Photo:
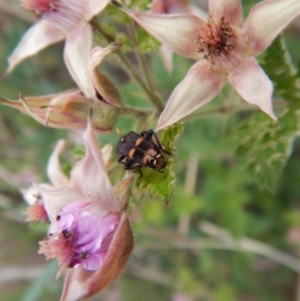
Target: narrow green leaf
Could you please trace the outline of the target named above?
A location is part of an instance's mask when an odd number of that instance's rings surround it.
[[[53,261],[49,262],[46,266],[44,273],[34,282],[32,284],[27,290],[21,299],[21,301],[37,301],[41,300],[41,297],[45,289],[49,284],[49,280],[54,278],[57,271],[57,262],[53,260]]]

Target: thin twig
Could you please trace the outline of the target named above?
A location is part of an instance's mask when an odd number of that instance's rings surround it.
[[[141,67],[148,86],[151,91],[155,94],[155,98],[152,99],[153,104],[155,105],[160,112],[162,111],[164,107],[164,103],[161,98],[158,94],[156,89],[155,88],[150,75],[149,74],[148,65],[146,61],[145,56],[141,54],[138,50],[138,43],[136,37],[136,33],[133,22],[132,24],[131,22],[128,27],[130,36],[132,40],[133,48],[138,62]]]
[[[121,111],[124,115],[127,115],[133,117],[139,118],[143,118],[149,116],[152,112],[152,110],[146,110],[138,109],[133,107],[127,106],[122,106]]]
[[[171,276],[158,269],[153,267],[154,266],[148,266],[144,265],[136,264],[130,262],[127,267],[127,271],[131,274],[137,277],[150,281],[169,287],[175,287],[175,283]]]
[[[31,265],[29,266],[20,266],[12,267],[2,268],[0,272],[0,285],[7,282],[18,281],[22,280],[31,281],[40,277],[43,272],[45,269],[45,265],[39,265],[33,266],[35,265]]]
[[[190,196],[194,195],[197,180],[198,164],[198,156],[194,155],[191,155],[188,160],[186,169],[185,184],[185,191],[188,196]],[[188,233],[190,222],[190,214],[181,214],[177,228],[177,230],[178,234],[182,235],[186,235]]]
[[[238,251],[244,251],[256,253],[267,257],[285,266],[298,273],[300,273],[300,260],[284,252],[278,250],[266,244],[244,237],[237,239],[233,238],[231,234],[226,230],[211,223],[206,222],[202,222],[199,227],[204,232],[210,235],[217,237],[222,240],[224,244],[230,245]]]
[[[143,90],[147,96],[150,102],[154,105],[159,109],[160,113],[163,108],[163,102],[155,93],[152,89],[147,86],[141,78],[141,77],[132,66],[132,64],[123,52],[119,51],[114,52],[114,54],[118,57],[120,61],[123,65],[125,70],[131,79],[137,82]],[[101,35],[103,37],[109,42],[111,42],[115,40],[114,36],[111,35],[104,31],[98,23],[94,20],[90,21],[94,29],[98,31]]]

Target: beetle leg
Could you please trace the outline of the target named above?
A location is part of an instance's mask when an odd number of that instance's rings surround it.
[[[141,136],[148,140],[152,140],[152,136],[154,133],[154,131],[153,130],[150,130],[146,131],[142,131],[140,135]]]
[[[126,164],[126,162],[122,162],[125,158],[126,160],[126,156],[122,155],[120,155],[118,159],[118,162],[122,164]]]
[[[164,170],[161,170],[151,166],[147,166],[161,173],[164,173]]]
[[[127,158],[126,162],[124,163],[126,171],[127,170],[131,170],[138,169],[142,167],[140,164],[138,164],[134,161]]]
[[[171,153],[165,150],[164,149],[161,144],[159,139],[156,134],[153,130],[148,130],[150,131],[145,131],[141,132],[141,136],[148,140],[150,140],[158,146],[161,151],[169,155],[171,155]]]

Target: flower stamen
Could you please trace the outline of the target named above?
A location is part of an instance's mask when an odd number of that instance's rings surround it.
[[[229,52],[232,50],[236,43],[236,37],[235,32],[230,25],[230,23],[225,21],[224,16],[217,24],[210,16],[208,21],[209,22],[198,30],[198,38],[196,42],[199,44],[198,52],[204,52],[204,58],[211,62],[213,64],[215,64],[215,58],[223,55],[228,56]]]
[[[228,22],[222,17],[219,22],[215,22],[210,16],[207,24],[203,25],[198,31],[198,37],[196,42],[199,46],[198,48],[198,52],[202,52],[204,55],[204,59],[206,59],[212,64],[215,69],[222,71],[229,72],[239,65],[247,55],[247,42],[245,37],[241,34],[239,29],[235,27]]]

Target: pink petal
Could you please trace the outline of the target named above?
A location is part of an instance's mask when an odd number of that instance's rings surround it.
[[[64,56],[65,62],[71,75],[73,79],[77,84],[80,89],[86,97],[93,97],[95,93],[92,82],[89,63],[90,59],[90,53],[92,45],[92,29],[88,23],[82,23],[68,34],[66,38],[66,42],[64,52]]]
[[[239,26],[242,24],[243,18],[242,5],[240,0],[209,0],[209,13],[215,21],[219,21],[222,17],[224,17],[226,21],[227,21],[234,25]]]
[[[281,31],[296,17],[300,14],[300,0],[270,0],[268,1],[263,1],[259,3],[252,8],[248,17],[243,26],[245,31],[248,36],[250,43],[252,47],[252,54],[256,56],[263,52],[272,42]]]
[[[159,53],[162,60],[163,65],[165,69],[168,73],[172,73],[173,69],[173,50],[169,48],[169,47],[165,45],[161,45],[161,46],[159,49]]]
[[[178,13],[189,12],[189,5],[188,1],[176,0],[153,0],[151,4],[151,10],[153,13],[164,14],[173,14]]]
[[[112,0],[87,0],[86,3],[85,20],[89,21],[94,16],[101,12],[111,1]]]
[[[134,12],[122,6],[121,8],[141,26],[163,44],[165,44],[178,53],[183,56],[195,59],[198,59],[202,57],[197,51],[198,47],[195,42],[197,39],[197,31],[205,22],[191,14],[177,14],[167,15],[157,14],[138,12]],[[117,5],[116,1],[113,2]]]
[[[254,57],[249,57],[245,62],[240,65],[228,75],[228,79],[231,84],[243,98],[248,102],[252,104],[258,105],[262,111],[263,111],[275,120],[277,119],[273,112],[272,103],[272,98],[273,84],[263,70],[258,64]]]
[[[50,180],[55,187],[59,187],[68,186],[69,182],[69,180],[62,170],[61,167],[59,160],[59,156],[60,154],[63,150],[65,146],[65,141],[63,140],[59,140],[56,145],[54,150],[51,155],[48,162],[47,169],[47,173]]]
[[[94,202],[96,209],[98,205],[99,211],[107,210],[107,213],[112,213],[120,211],[115,199],[112,186],[108,177],[105,165],[103,161],[99,146],[95,136],[93,130],[90,120],[84,134],[84,139],[86,154],[84,158],[76,164],[71,173],[71,187],[76,191],[83,195],[92,202]]]
[[[82,203],[83,202],[87,202],[87,200],[82,196],[73,191],[67,188],[48,188],[37,185],[36,186],[39,192],[42,196],[42,198],[44,202],[45,208],[51,222],[56,222],[57,215],[63,210],[63,208],[72,203],[78,202]]]
[[[190,69],[184,79],[177,85],[169,99],[165,109],[162,113],[158,122],[157,129],[161,129],[174,123],[186,116],[207,103],[217,95],[223,87],[225,80],[220,74],[220,73],[212,68],[210,63],[205,60],[200,60]]]
[[[14,50],[12,54],[8,57],[9,66],[7,70],[7,73],[11,72],[20,62],[26,58],[35,54],[44,48],[59,41],[63,40],[65,36],[63,32],[58,29],[46,20],[41,19],[35,24],[26,32],[17,46]]]
[[[88,215],[86,216],[82,216],[77,220],[78,224],[76,228],[78,232],[78,238],[76,242],[77,246],[77,251],[82,252],[86,249],[90,250],[92,254],[98,250],[98,249],[102,248],[102,251],[105,252],[106,245],[104,245],[104,241],[106,237],[110,234],[115,231],[120,222],[120,215],[110,215],[105,218],[99,218],[92,215]]]
[[[70,269],[68,270],[65,281],[62,296],[60,301],[74,301],[83,298],[87,298],[103,291],[120,275],[132,251],[133,245],[133,239],[131,230],[128,219],[125,213],[123,213],[120,223],[115,233],[107,254],[101,267],[96,271],[87,271],[81,267]]]

